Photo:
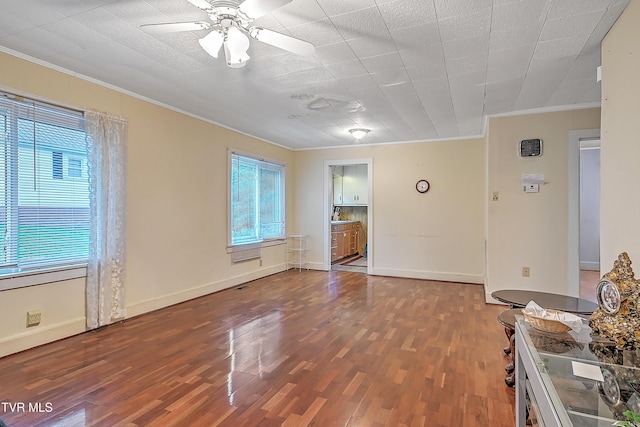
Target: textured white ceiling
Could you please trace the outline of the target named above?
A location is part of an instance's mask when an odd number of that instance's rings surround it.
[[[294,149],[355,144],[347,130],[359,127],[372,129],[364,143],[387,143],[477,136],[483,134],[484,116],[535,109],[586,105],[600,102],[600,85],[596,81],[596,69],[600,62],[600,42],[630,0],[296,0],[255,21],[256,25],[304,39],[316,45],[315,55],[303,58],[252,39],[247,67],[236,69],[228,68],[222,59],[210,58],[197,43],[208,31],[150,35],[139,28],[142,24],[196,20],[209,21],[206,13],[185,0],[0,0],[0,46],[112,85],[247,134]]]

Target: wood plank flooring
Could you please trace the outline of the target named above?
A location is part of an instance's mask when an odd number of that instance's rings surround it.
[[[10,426],[447,426],[514,426],[514,392],[503,383],[505,359],[502,349],[507,340],[495,317],[505,306],[484,304],[483,286],[374,276],[356,273],[290,270],[234,288],[134,318],[123,322],[0,359],[0,417]]]

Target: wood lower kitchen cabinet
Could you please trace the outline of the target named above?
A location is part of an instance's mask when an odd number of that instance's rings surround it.
[[[343,257],[343,248],[342,244],[338,245],[338,241],[342,241],[342,232],[338,231],[334,231],[334,226],[332,226],[331,239],[331,261],[332,263],[337,260]],[[340,253],[337,252],[340,248]]]
[[[360,235],[362,231],[359,221],[352,221],[348,222],[344,221],[339,221],[337,222],[333,222],[331,228],[331,262],[360,253],[361,249],[359,249]]]

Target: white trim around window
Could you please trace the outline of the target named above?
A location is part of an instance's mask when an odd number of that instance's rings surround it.
[[[22,271],[11,273],[4,273],[0,279],[0,291],[45,284],[78,278],[86,277],[86,263],[85,265],[67,266],[56,269],[51,268],[44,270]]]

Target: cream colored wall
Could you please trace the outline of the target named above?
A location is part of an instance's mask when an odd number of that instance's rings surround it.
[[[487,227],[487,280],[485,288],[487,301],[494,301],[490,297],[491,292],[501,289],[526,289],[570,295],[573,291],[569,285],[569,179],[569,131],[600,128],[600,108],[587,109],[496,118],[489,119],[487,135],[488,146]],[[517,154],[517,141],[538,137],[543,140],[543,155],[538,158],[520,159]],[[522,174],[544,174],[544,183],[538,193],[524,193],[522,183]],[[522,270],[525,266],[530,267],[530,277],[522,277]],[[491,201],[492,194],[497,191],[499,195],[499,201]]]
[[[626,250],[633,263],[638,278],[640,270],[640,223],[638,215],[640,208],[640,130],[640,85],[638,85],[638,70],[640,70],[640,25],[640,1],[632,0],[603,42],[602,55],[602,123],[601,146],[601,269],[602,273],[610,271],[617,256]]]
[[[94,109],[125,117],[129,120],[128,165],[127,300],[128,317],[133,316],[280,271],[285,268],[284,246],[277,246],[263,249],[262,267],[258,259],[233,265],[226,251],[227,235],[227,146],[287,163],[289,167],[287,178],[287,206],[290,213],[295,189],[293,152],[228,130],[86,81],[4,54],[0,54],[0,88],[71,106]],[[84,280],[76,280],[0,292],[0,356],[84,331]],[[42,325],[26,329],[26,311],[35,308],[43,309]]]
[[[323,198],[324,180],[325,161],[353,159],[372,159],[372,185],[373,195],[369,209],[373,223],[369,231],[370,244],[369,251],[373,274],[479,283],[484,281],[484,235],[485,145],[482,139],[467,140],[368,146],[334,149],[299,151],[295,153],[297,191],[295,208],[299,231],[310,234],[309,261],[314,268],[322,268],[323,260],[329,255],[324,253],[324,226],[329,220],[324,208],[329,202]],[[414,186],[421,177],[430,180],[431,188],[427,194],[419,194]]]

